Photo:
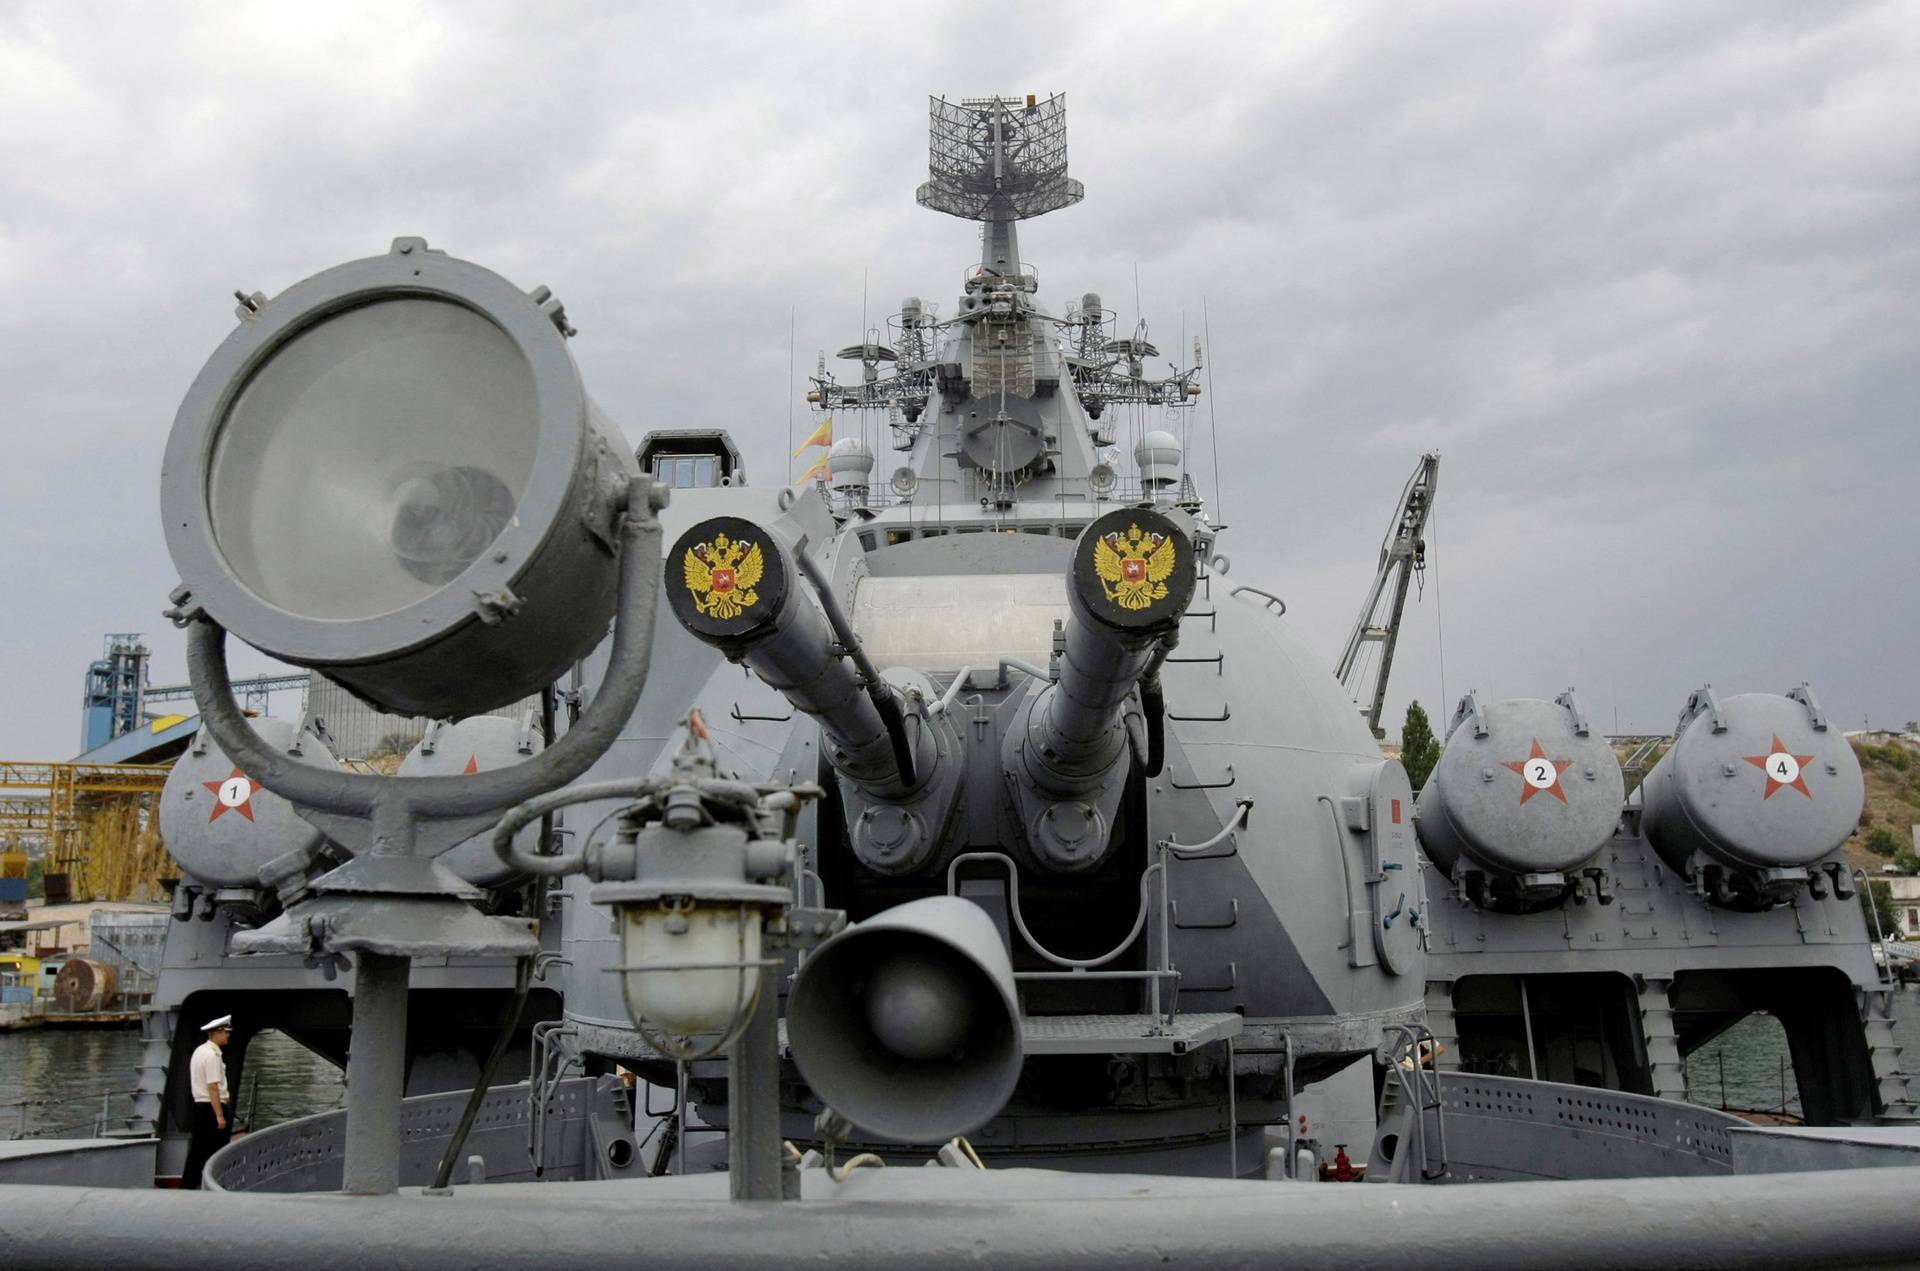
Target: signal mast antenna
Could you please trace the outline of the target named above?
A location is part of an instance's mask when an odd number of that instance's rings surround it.
[[[1404,488],[1381,550],[1377,573],[1338,664],[1337,676],[1357,703],[1376,739],[1385,737],[1380,721],[1409,585],[1413,576],[1425,569],[1424,535],[1437,487],[1438,453],[1425,453]],[[1362,651],[1372,642],[1382,645],[1370,695],[1361,691],[1370,674],[1362,665]],[[1383,619],[1380,612],[1391,581],[1393,591]]]
[[[930,179],[917,190],[917,201],[924,207],[984,223],[981,274],[1010,278],[1026,276],[1019,255],[1014,222],[1078,203],[1084,196],[1083,183],[1068,177],[1064,94],[1049,95],[1044,101],[1031,94],[1023,98],[969,98],[953,104],[940,97],[930,98]]]

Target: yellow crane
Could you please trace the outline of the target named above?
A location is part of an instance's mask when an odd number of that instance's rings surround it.
[[[46,873],[50,878],[64,875],[73,899],[159,899],[162,895],[161,880],[174,869],[159,835],[157,806],[170,766],[156,765],[0,761],[0,837],[38,836],[46,843]]]

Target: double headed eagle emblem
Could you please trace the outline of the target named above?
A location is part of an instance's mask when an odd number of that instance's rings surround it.
[[[1144,610],[1170,594],[1166,582],[1175,568],[1175,548],[1171,538],[1165,534],[1145,532],[1135,523],[1124,534],[1109,532],[1097,540],[1094,549],[1094,566],[1107,599],[1128,610]]]
[[[765,565],[761,546],[731,539],[724,533],[718,533],[711,542],[702,542],[688,549],[684,558],[684,581],[694,598],[697,611],[704,615],[724,620],[732,619],[758,602],[758,596],[754,589],[762,578]]]

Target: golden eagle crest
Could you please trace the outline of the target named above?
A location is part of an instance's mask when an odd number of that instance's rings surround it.
[[[684,557],[684,577],[687,588],[693,594],[697,611],[704,615],[724,620],[732,619],[758,602],[758,596],[754,589],[764,574],[764,560],[761,546],[731,539],[724,533],[718,533],[711,543],[702,542],[689,549]]]
[[[1176,564],[1174,544],[1168,535],[1144,532],[1137,524],[1129,526],[1125,535],[1111,532],[1095,541],[1094,566],[1106,597],[1126,609],[1143,610],[1169,595],[1166,579],[1172,574]]]

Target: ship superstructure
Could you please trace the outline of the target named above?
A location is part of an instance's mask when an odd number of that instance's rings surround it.
[[[920,896],[963,895],[990,913],[1009,946],[1029,1034],[1024,1076],[1006,1112],[973,1137],[986,1156],[1113,1165],[1133,1154],[1159,1168],[1218,1171],[1234,1119],[1244,1168],[1262,1154],[1260,1125],[1286,1123],[1289,1089],[1393,1045],[1421,1017],[1420,930],[1425,905],[1413,856],[1411,793],[1265,593],[1231,580],[1173,430],[1144,425],[1200,395],[1194,365],[1154,376],[1144,330],[1116,339],[1113,315],[1089,292],[1058,315],[1043,306],[1036,267],[1021,260],[1017,223],[1079,200],[1081,185],[1065,176],[1064,98],[932,102],[933,157],[921,204],[981,223],[981,249],[951,318],[910,297],[887,330],[841,352],[863,368],[850,385],[818,373],[808,398],[825,415],[873,411],[887,422],[903,461],[883,480],[858,436],[834,442],[825,478],[797,490],[683,489],[668,508],[668,598],[680,623],[660,632],[655,677],[695,688],[688,697],[646,704],[616,752],[617,763],[666,762],[692,704],[728,764],[745,779],[818,776],[828,795],[801,823],[820,897],[856,921]],[[580,968],[615,965],[615,932],[587,905],[569,907],[568,1045],[674,1080],[631,1036],[618,1001]],[[804,1134],[811,1111],[804,1097],[790,1106],[789,1133]],[[1132,474],[1115,444],[1123,419],[1132,427]],[[723,1083],[695,1078],[717,1119]]]

